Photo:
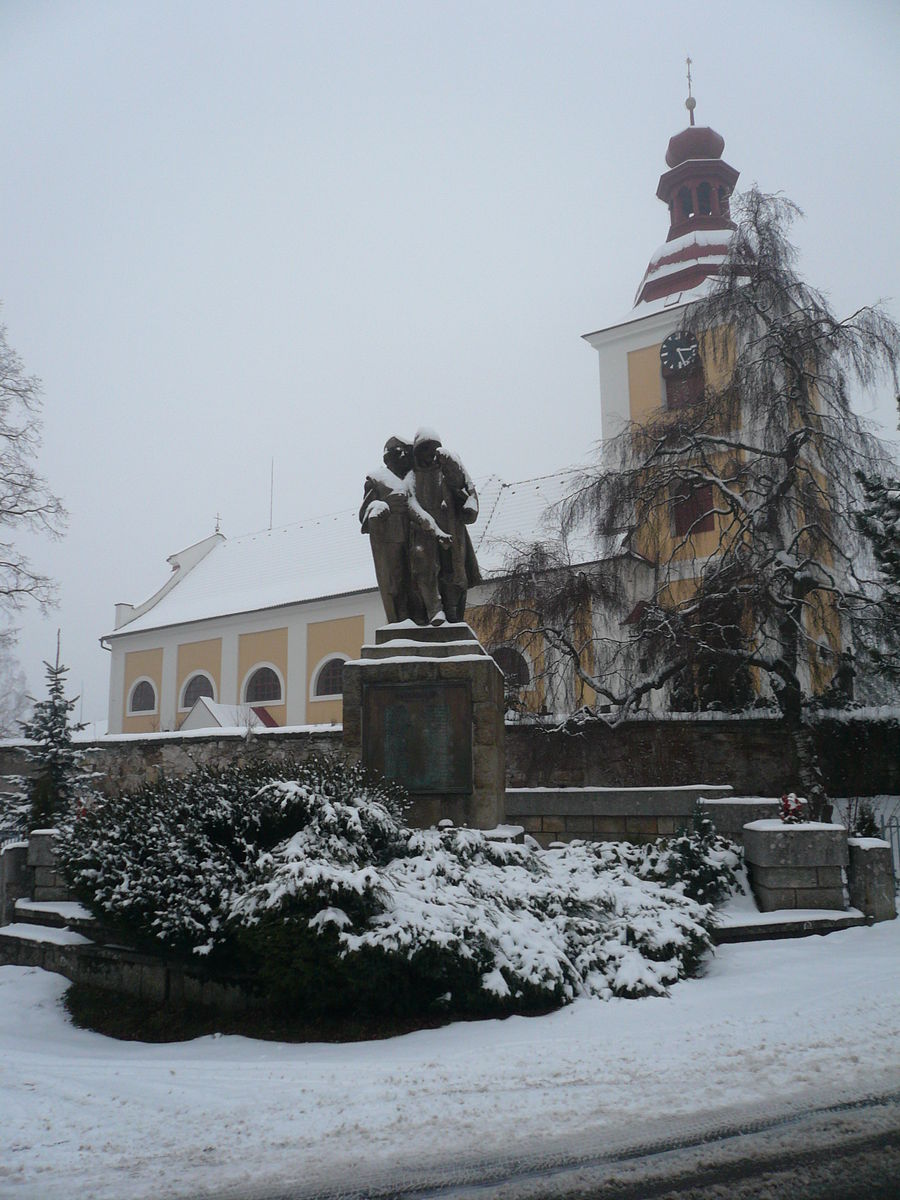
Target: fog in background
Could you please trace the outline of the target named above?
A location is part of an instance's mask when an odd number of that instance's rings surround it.
[[[697,122],[719,130],[742,185],[783,191],[807,213],[795,232],[806,278],[829,291],[839,314],[880,299],[900,318],[900,149],[898,145],[900,10],[895,3],[611,4],[601,2],[299,3],[5,3],[0,8],[1,299],[10,343],[45,384],[45,435],[40,467],[71,512],[67,536],[59,543],[28,541],[34,563],[60,581],[60,607],[45,620],[32,611],[18,615],[19,657],[34,695],[44,694],[41,660],[54,656],[56,627],[84,719],[106,718],[108,658],[97,639],[112,628],[115,601],[141,602],[167,579],[166,556],[214,532],[217,514],[227,537],[267,527],[273,457],[275,525],[358,507],[363,479],[388,435],[433,425],[477,477],[528,478],[585,459],[600,434],[596,355],[579,337],[627,314],[649,257],[668,233],[667,211],[654,195],[669,137],[687,124],[685,56],[692,55]],[[894,402],[888,387],[858,406],[896,438]]]

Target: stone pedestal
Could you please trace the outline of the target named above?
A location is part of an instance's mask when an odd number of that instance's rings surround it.
[[[743,829],[745,855],[752,887],[761,911],[767,912],[785,909],[844,909],[843,870],[848,864],[847,830],[841,825],[811,822],[786,824],[776,819],[764,819],[747,823]]]
[[[363,646],[359,660],[345,663],[343,675],[343,732],[345,753],[408,789],[411,805],[406,818],[413,827],[428,827],[445,818],[474,828],[493,828],[504,820],[505,779],[503,674],[465,623],[422,628],[406,622],[377,629],[375,645]]]

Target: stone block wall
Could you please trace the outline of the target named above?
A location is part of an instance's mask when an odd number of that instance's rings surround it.
[[[683,720],[633,720],[612,728],[600,724],[588,725],[575,734],[558,733],[537,724],[507,725],[507,787],[676,786],[696,783],[729,784],[737,796],[779,796],[792,790],[802,795],[795,749],[779,720],[761,718],[739,719],[699,719]],[[823,720],[812,727],[828,793],[833,796],[900,794],[900,722],[896,717]]]
[[[673,835],[679,827],[689,826],[695,804],[701,796],[720,796],[729,794],[729,787],[692,787],[675,788],[608,788],[506,789],[506,821],[521,826],[545,848],[553,842],[567,842],[575,840],[625,840],[639,844],[653,842],[659,837]]]
[[[743,841],[743,828],[748,823],[763,819],[774,819],[780,816],[780,801],[774,798],[750,797],[715,797],[710,795],[704,798],[704,806],[718,833],[739,843]]]
[[[737,796],[779,796],[792,789],[800,794],[794,748],[777,721],[769,719],[729,720],[702,719],[669,721],[635,720],[615,728],[595,724],[574,735],[554,732],[540,725],[512,723],[506,726],[506,787],[669,787],[703,782],[713,785],[730,785]],[[87,765],[99,773],[98,785],[110,793],[131,790],[162,773],[181,776],[199,765],[248,761],[257,756],[300,759],[315,750],[341,753],[343,733],[339,727],[318,727],[297,730],[272,730],[247,737],[217,733],[124,736],[87,745]],[[895,717],[822,721],[813,728],[829,795],[900,794],[900,721]],[[18,747],[9,743],[0,747],[0,775],[27,775],[31,769]]]

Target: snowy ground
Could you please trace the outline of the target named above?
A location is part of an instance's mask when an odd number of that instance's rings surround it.
[[[398,1178],[423,1178],[482,1159],[515,1162],[556,1147],[583,1153],[706,1120],[730,1120],[740,1109],[766,1113],[900,1088],[900,920],[823,937],[720,947],[704,978],[677,984],[669,998],[580,1002],[547,1017],[466,1023],[373,1043],[350,1045],[285,1045],[218,1036],[170,1046],[120,1043],[69,1026],[59,1002],[67,983],[58,976],[27,968],[0,967],[0,1120],[5,1148],[0,1158],[0,1196],[44,1200],[76,1196],[128,1198],[272,1195],[282,1188],[301,1196],[352,1185],[357,1195]]]

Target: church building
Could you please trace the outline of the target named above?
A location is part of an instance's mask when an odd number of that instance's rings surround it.
[[[141,605],[117,604],[114,629],[100,640],[110,652],[109,733],[140,733],[178,729],[201,699],[203,715],[225,706],[242,706],[265,724],[281,726],[341,722],[341,671],[385,621],[367,538],[361,536],[355,511],[349,511],[230,539],[218,532],[168,559],[173,571],[162,587]],[[694,125],[694,100],[689,97],[690,125],[670,139],[656,194],[669,210],[669,236],[650,258],[631,309],[622,319],[583,337],[598,354],[603,439],[615,436],[626,424],[690,404],[717,382],[714,364],[681,321],[685,307],[704,294],[726,256],[734,227],[728,206],[739,173],[723,159],[724,139],[711,128]],[[481,614],[495,579],[502,574],[507,544],[539,536],[543,512],[570,492],[575,472],[563,471],[537,479],[508,484],[494,477],[478,484],[481,516],[471,533],[485,583],[469,591],[467,619],[516,687],[526,708],[538,712],[592,700],[582,693],[555,698],[546,691],[539,649],[492,644]],[[697,522],[697,508],[705,497],[690,496],[673,504],[671,533],[672,544],[692,525],[693,554],[714,553],[717,535],[712,513]],[[637,546],[629,548],[631,599],[622,612],[593,613],[594,622],[621,623],[651,585],[652,565]]]

